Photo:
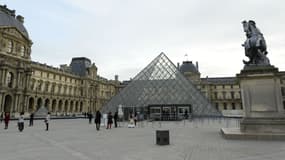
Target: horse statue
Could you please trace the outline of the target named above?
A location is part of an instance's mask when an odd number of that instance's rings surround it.
[[[260,31],[256,26],[256,24],[254,21],[250,20],[248,22],[246,21],[242,21],[244,32],[246,32],[246,37],[247,37],[246,41],[242,45],[245,49],[245,54],[249,59],[249,61],[242,60],[245,65],[270,65],[269,59],[265,56],[268,54],[265,40],[262,33]]]

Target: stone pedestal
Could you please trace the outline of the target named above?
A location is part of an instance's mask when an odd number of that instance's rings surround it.
[[[285,120],[284,107],[282,101],[280,78],[278,71],[278,69],[273,66],[246,66],[237,76],[240,82],[242,101],[243,106],[244,110],[244,118],[241,120],[240,125],[239,133],[237,133],[237,130],[227,129],[224,128],[221,130],[223,135],[227,138],[238,138],[242,139],[246,137],[245,135],[251,134],[251,139],[260,139],[260,134],[262,134],[263,139],[285,139]],[[284,134],[284,138],[271,137],[276,134],[280,137]]]

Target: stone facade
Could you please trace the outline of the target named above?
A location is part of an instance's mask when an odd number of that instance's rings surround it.
[[[62,65],[61,68],[57,68],[40,63],[31,61],[31,50],[32,42],[29,38],[28,34],[23,25],[24,18],[21,16],[15,16],[15,11],[10,10],[5,6],[0,6],[0,112],[8,112],[17,114],[20,112],[33,112],[42,106],[46,107],[52,114],[62,115],[71,114],[79,114],[83,112],[93,112],[101,108],[103,104],[107,102],[110,98],[118,92],[119,83],[118,80],[108,80],[97,75],[97,68],[89,59],[82,57],[76,59],[87,61],[89,62],[87,66],[80,71],[85,73],[81,75],[73,71],[71,65]]]

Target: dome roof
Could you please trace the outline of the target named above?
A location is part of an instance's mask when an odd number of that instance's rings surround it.
[[[15,27],[27,38],[29,38],[28,32],[27,31],[23,24],[24,19],[23,17],[19,15],[16,18],[15,15],[15,10],[11,10],[6,7],[6,5],[2,6],[1,4],[0,7],[0,27]]]
[[[183,61],[183,63],[180,67],[180,69],[179,67],[180,72],[184,74],[186,72],[199,73],[198,69],[197,68],[192,62],[193,61]]]

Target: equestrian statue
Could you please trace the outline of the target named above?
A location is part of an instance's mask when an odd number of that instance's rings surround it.
[[[246,40],[242,46],[243,46],[245,50],[245,55],[250,59],[247,61],[243,60],[243,62],[246,66],[249,65],[270,65],[270,62],[266,55],[268,54],[265,40],[262,33],[260,31],[256,26],[256,23],[252,20],[247,21],[249,22],[245,21],[242,22],[244,31],[246,34],[247,39]]]

